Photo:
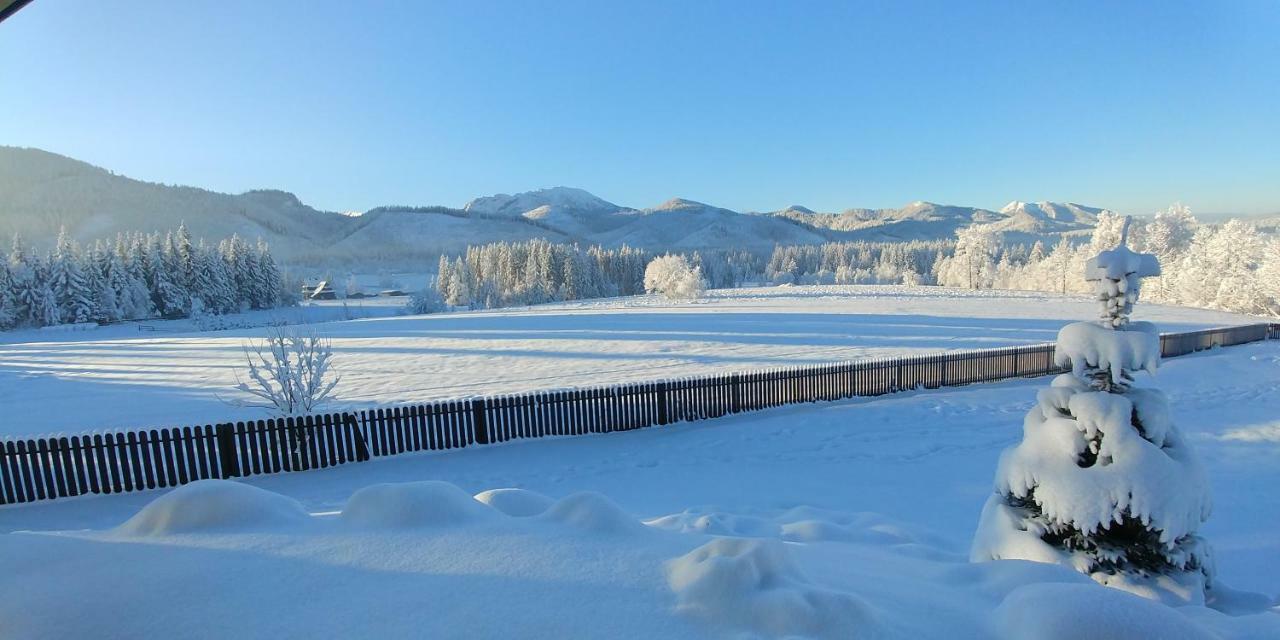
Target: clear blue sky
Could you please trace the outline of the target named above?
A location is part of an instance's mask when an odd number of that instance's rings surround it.
[[[37,0],[0,26],[0,144],[39,147],[85,160],[133,177],[236,192],[259,187],[286,188],[318,208],[355,211],[386,203],[460,205],[473,196],[559,185],[581,186],[619,204],[641,207],[678,195],[738,209],[768,210],[799,203],[818,210],[894,206],[918,199],[995,208],[1010,200],[1068,200],[1142,214],[1181,199],[1199,212],[1280,212],[1280,1],[1148,2],[626,2],[420,2]]]

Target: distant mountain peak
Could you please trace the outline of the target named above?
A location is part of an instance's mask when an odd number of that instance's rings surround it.
[[[1041,221],[1051,221],[1059,223],[1089,225],[1096,223],[1097,217],[1104,209],[1067,202],[1063,203],[1048,201],[1028,202],[1016,200],[1010,202],[1000,209],[1000,213],[1010,217],[1021,216]]]
[[[704,203],[679,197],[674,197],[653,208],[656,210],[671,210],[693,208],[704,208],[710,206]]]
[[[515,217],[532,213],[535,218],[557,213],[584,214],[611,213],[623,208],[606,201],[583,189],[563,186],[559,186],[512,194],[498,194],[473,199],[463,207],[466,212]]]

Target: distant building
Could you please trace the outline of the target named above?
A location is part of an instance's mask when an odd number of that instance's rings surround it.
[[[337,299],[336,293],[327,280],[320,282],[307,296],[308,299],[315,300],[332,300]]]
[[[409,294],[404,291],[397,289],[391,289],[380,292],[380,295],[391,297],[406,296]]]

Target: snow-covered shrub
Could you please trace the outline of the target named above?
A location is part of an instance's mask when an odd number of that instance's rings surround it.
[[[279,328],[271,330],[263,341],[245,345],[249,381],[241,381],[237,375],[237,389],[251,396],[252,400],[237,402],[241,406],[265,408],[281,416],[286,416],[310,413],[330,400],[339,377],[331,371],[332,348],[330,342],[314,333],[302,334]]]
[[[1170,602],[1202,602],[1214,572],[1210,547],[1195,532],[1210,513],[1210,497],[1204,472],[1180,431],[1172,424],[1167,400],[1158,390],[1132,387],[1134,371],[1155,372],[1160,353],[1158,332],[1149,322],[1130,322],[1128,316],[1138,295],[1140,277],[1159,275],[1159,264],[1153,255],[1135,253],[1125,246],[1127,232],[1122,230],[1120,245],[1087,261],[1085,272],[1102,306],[1102,321],[1070,324],[1060,331],[1054,361],[1073,368],[1039,393],[1037,406],[1025,416],[1022,442],[1001,454],[994,491],[984,508],[971,553],[971,560],[1020,559],[1069,565],[1101,583]]]
[[[410,299],[407,308],[410,314],[426,314],[442,312],[446,309],[445,301],[441,294],[433,287],[428,286],[413,294]]]
[[[700,298],[705,292],[705,284],[699,268],[692,266],[686,257],[679,255],[665,255],[653,259],[646,267],[644,278],[645,291],[651,293],[659,293],[673,300],[690,300]]]

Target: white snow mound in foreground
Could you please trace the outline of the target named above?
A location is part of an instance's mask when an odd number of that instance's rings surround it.
[[[871,606],[855,595],[826,589],[810,584],[793,563],[783,543],[765,539],[720,538],[669,562],[666,567],[668,583],[677,596],[679,612],[711,624],[726,626],[736,631],[767,636],[804,636],[816,638],[852,638],[878,635],[877,613]]]
[[[341,514],[342,521],[348,524],[373,528],[408,528],[458,525],[495,519],[499,514],[452,483],[437,481],[419,481],[421,482],[378,484],[360,489],[351,496]]]
[[[578,492],[561,499],[540,515],[541,519],[572,526],[590,532],[608,534],[641,533],[650,530],[636,518],[624,511],[604,495],[594,492]]]
[[[114,531],[118,534],[137,537],[156,536],[185,533],[220,532],[240,532],[299,528],[311,523],[311,515],[294,499],[249,485],[227,480],[210,479],[197,481],[180,487],[154,500]]]
[[[543,513],[554,504],[554,500],[542,494],[524,489],[512,488],[499,488],[485,491],[475,496],[476,500],[508,516],[515,517],[532,517]]]
[[[1102,589],[1086,584],[1032,584],[1014,590],[995,610],[995,623],[1002,636],[1011,640],[1034,638],[1038,640],[1076,640],[1087,637],[1092,640],[1129,640],[1135,638],[1158,638],[1162,640],[1211,640],[1216,637],[1174,609],[1159,603],[1115,589]]]

